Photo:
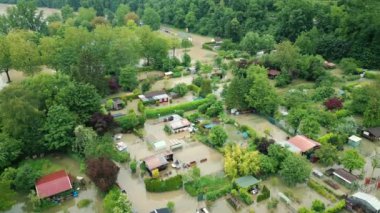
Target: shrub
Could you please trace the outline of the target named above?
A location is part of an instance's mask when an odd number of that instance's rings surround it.
[[[207,98],[203,99],[197,100],[190,102],[188,102],[172,106],[165,107],[159,108],[147,108],[145,109],[146,117],[150,119],[151,118],[157,118],[158,116],[162,116],[172,114],[177,110],[189,111],[192,110],[196,109],[201,105],[208,102],[210,100]]]
[[[174,212],[175,204],[174,202],[170,201],[167,203],[167,208],[168,208],[170,212]]]
[[[268,202],[267,207],[269,209],[276,209],[279,202],[277,199],[273,198]]]
[[[171,128],[167,125],[164,126],[164,131],[169,135],[173,134],[172,133],[172,132]]]
[[[77,203],[77,207],[80,208],[84,208],[88,206],[89,206],[92,201],[92,200],[87,199],[83,199],[81,200]]]
[[[145,111],[145,107],[142,101],[140,100],[138,103],[137,108],[138,106],[138,111],[142,113]]]
[[[194,84],[191,84],[187,86],[188,88],[188,90],[192,91],[197,94],[200,92],[200,87],[199,87]]]
[[[181,188],[182,188],[182,177],[181,175],[177,175],[177,176],[172,177],[165,180],[161,180],[156,178],[148,178],[144,180],[145,186],[147,191],[150,192],[163,192],[177,190]]]
[[[129,165],[132,173],[136,173],[137,166],[137,162],[138,161],[135,160],[131,161]]]
[[[264,185],[262,190],[261,194],[257,196],[257,202],[260,202],[269,198],[270,196],[270,192],[268,188]]]
[[[224,110],[223,107],[223,103],[221,101],[217,101],[212,104],[207,108],[206,115],[210,117],[216,117],[220,115],[223,111]]]
[[[244,203],[248,205],[250,205],[254,202],[253,201],[251,194],[248,193],[246,189],[244,189],[240,188],[239,191],[239,196]]]
[[[329,110],[340,109],[343,107],[343,101],[341,99],[334,97],[329,99],[324,102],[325,107]]]
[[[312,210],[314,210],[316,212],[323,212],[325,209],[325,205],[322,201],[318,200],[314,200],[312,203]]]
[[[143,127],[145,122],[145,117],[136,115],[136,113],[132,112],[124,116],[120,117],[116,119],[117,122],[124,131],[131,131],[138,128]]]
[[[336,197],[331,193],[324,187],[317,182],[311,179],[310,179],[307,184],[308,186],[314,190],[319,194],[324,197],[334,202],[336,201]]]
[[[106,192],[111,189],[111,188],[116,182],[117,176],[119,171],[119,167],[112,161],[106,158],[102,157],[100,158],[96,158],[87,160],[86,163],[87,167],[86,172],[87,176],[94,182],[96,186],[98,186],[101,191]]]
[[[324,86],[320,87],[318,87],[315,91],[312,98],[315,101],[320,101],[324,99],[332,97],[334,95],[335,91],[332,87]]]
[[[345,200],[340,200],[340,201],[333,206],[333,207],[326,209],[324,213],[336,213],[340,212],[344,209],[346,205]]]
[[[88,123],[98,134],[102,135],[109,131],[117,126],[116,122],[114,120],[113,116],[110,114],[104,114],[97,112],[91,116],[89,123],[88,121]]]
[[[207,200],[214,201],[230,192],[231,188],[231,186],[225,186],[221,188],[220,189],[208,192],[205,195]]]
[[[108,99],[105,104],[105,107],[108,111],[113,110],[114,105],[114,101],[112,99]]]
[[[182,83],[175,85],[173,89],[172,88],[172,92],[176,93],[179,97],[183,97],[188,92],[188,88],[186,84],[185,83]]]
[[[212,51],[213,49],[212,45],[214,44],[211,42],[208,43],[203,43],[202,46],[203,49],[210,50]]]
[[[356,60],[352,58],[344,58],[340,61],[339,65],[340,67],[344,72],[346,74],[357,74],[358,65]]]

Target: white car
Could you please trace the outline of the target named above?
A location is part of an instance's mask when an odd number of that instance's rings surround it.
[[[116,134],[115,136],[114,134],[114,139],[117,140],[121,140],[123,135],[121,134]]]

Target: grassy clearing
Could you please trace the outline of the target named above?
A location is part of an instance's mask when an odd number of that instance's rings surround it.
[[[80,208],[84,208],[89,206],[92,202],[92,200],[88,199],[84,199],[80,200],[77,204],[77,207]]]
[[[214,176],[208,175],[210,176],[204,176],[192,181],[185,183],[185,188],[186,192],[190,194],[192,197],[197,196],[201,194],[204,194],[208,200],[215,200],[220,197],[224,195],[230,191],[232,186],[231,187],[231,182],[227,178],[218,176]]]
[[[53,162],[48,159],[32,159],[24,161],[20,164],[20,168],[22,166],[26,166],[31,168],[35,171],[39,171],[42,173],[39,175],[43,176],[57,171],[62,169],[64,168],[60,165]]]

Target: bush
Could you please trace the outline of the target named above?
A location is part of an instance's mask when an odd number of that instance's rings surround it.
[[[202,44],[202,48],[208,50],[213,51],[213,46],[211,46],[215,43],[211,42],[207,42],[209,43],[204,43]]]
[[[272,198],[268,203],[267,206],[268,209],[276,209],[279,202],[277,199]]]
[[[129,165],[132,173],[136,173],[137,167],[137,162],[138,161],[135,160],[131,161]]]
[[[185,83],[182,83],[175,85],[173,89],[172,88],[172,92],[176,93],[179,97],[183,97],[188,92],[188,88],[186,84]]]
[[[358,74],[357,72],[358,68],[357,61],[355,59],[351,58],[344,58],[340,61],[339,65],[340,67],[344,72],[346,74]]]
[[[325,205],[322,201],[318,200],[314,200],[312,203],[312,210],[316,212],[323,212],[325,209]]]
[[[321,86],[323,87],[318,87],[315,91],[312,98],[315,101],[320,101],[324,99],[329,98],[333,96],[335,92],[334,88],[325,86]]]
[[[132,131],[135,129],[143,127],[145,122],[145,117],[136,115],[136,113],[132,112],[126,115],[118,118],[117,117],[116,121],[124,131]]]
[[[212,201],[214,201],[230,192],[231,188],[231,186],[225,186],[221,188],[220,189],[208,192],[205,195],[207,200]]]
[[[342,200],[340,201],[333,206],[333,207],[326,209],[324,213],[336,213],[340,212],[344,209],[346,205],[345,200]]]
[[[164,131],[169,135],[173,134],[172,133],[172,132],[171,128],[167,125],[164,126]]]
[[[210,117],[216,117],[220,115],[223,111],[224,110],[223,105],[224,104],[220,101],[216,101],[207,108],[206,115]]]
[[[111,188],[116,182],[117,176],[119,171],[119,167],[112,161],[106,158],[100,157],[102,158],[98,158],[87,160],[86,163],[87,167],[86,172],[87,175],[95,184],[101,191],[106,192],[111,189]]]
[[[260,202],[269,198],[270,196],[270,192],[268,188],[264,185],[262,190],[261,194],[257,196],[257,202]]]
[[[108,99],[105,104],[105,107],[108,111],[113,110],[114,105],[114,101],[112,99]]]
[[[196,94],[198,94],[200,91],[200,87],[199,87],[194,84],[191,84],[187,86],[188,88],[188,90],[192,91]]]
[[[246,191],[248,190],[240,188],[239,191],[239,196],[244,203],[248,205],[250,205],[254,202],[253,201],[251,194]]]
[[[188,102],[172,106],[165,107],[159,108],[146,108],[145,110],[146,116],[148,119],[152,118],[156,118],[159,116],[163,116],[167,115],[172,114],[177,110],[189,111],[192,110],[196,109],[201,105],[208,102],[209,100],[209,98],[205,98],[205,99],[196,100],[191,102]]]
[[[340,109],[343,107],[343,101],[341,99],[334,97],[329,99],[324,102],[325,107],[329,110]]]
[[[80,208],[84,208],[88,206],[89,206],[92,201],[92,200],[87,199],[83,199],[81,200],[77,203],[77,207]]]
[[[334,202],[336,201],[336,197],[331,193],[323,186],[321,185],[317,182],[311,179],[310,179],[307,184],[308,186],[314,190],[319,194],[324,197]]]
[[[142,113],[145,111],[145,107],[142,101],[140,100],[138,103],[137,108],[138,106],[138,111]]]
[[[147,191],[150,192],[163,192],[177,190],[181,188],[182,188],[182,177],[181,175],[177,175],[177,176],[172,177],[165,180],[161,180],[156,178],[149,178],[144,180],[145,186]]]

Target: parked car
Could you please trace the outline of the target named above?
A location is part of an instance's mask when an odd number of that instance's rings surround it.
[[[208,213],[210,212],[206,209],[208,208],[203,207],[205,208],[201,208],[196,211],[196,213]]]

